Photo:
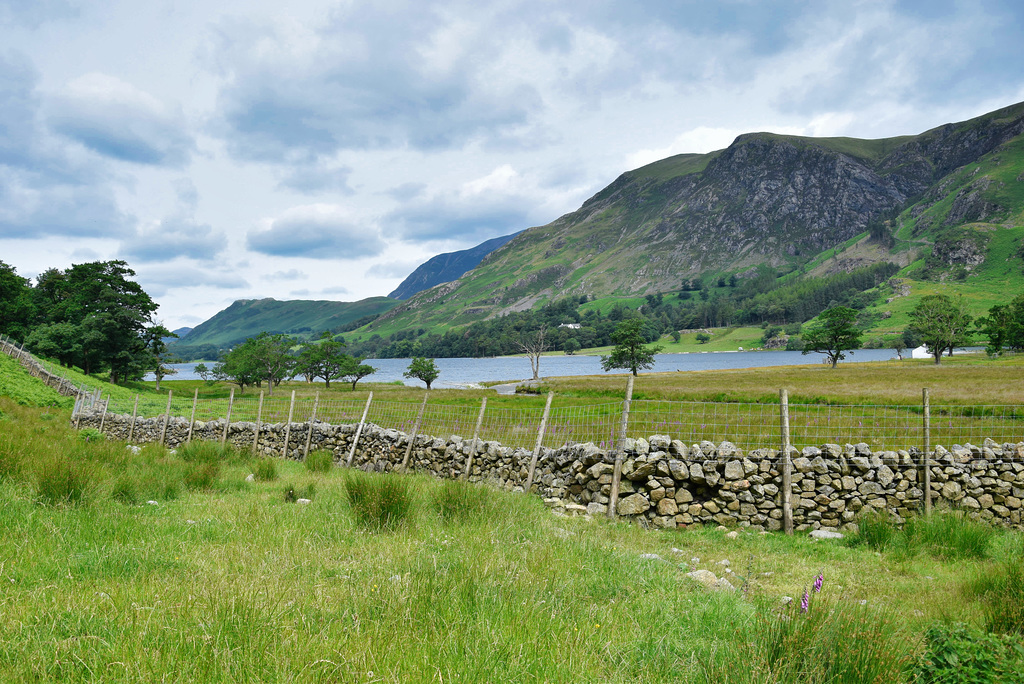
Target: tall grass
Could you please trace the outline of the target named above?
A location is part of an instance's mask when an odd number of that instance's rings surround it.
[[[995,562],[979,570],[976,576],[969,580],[965,586],[965,593],[968,597],[982,601],[986,629],[995,633],[1024,635],[1024,534],[1017,532],[1005,537],[997,552]]]
[[[849,545],[865,545],[876,551],[888,551],[900,558],[910,558],[922,552],[943,560],[980,559],[987,557],[989,546],[997,534],[996,530],[983,522],[974,520],[961,511],[936,511],[929,517],[911,517],[900,530],[886,511],[872,511],[858,519],[859,532],[848,540]]]
[[[350,508],[356,520],[360,525],[375,530],[393,530],[410,522],[413,496],[408,478],[393,474],[389,475],[372,474],[356,470],[347,472],[344,479],[345,489]]]

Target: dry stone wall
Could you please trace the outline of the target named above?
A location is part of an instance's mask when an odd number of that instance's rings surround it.
[[[779,531],[783,519],[781,450],[757,449],[745,453],[730,442],[685,444],[664,434],[644,439],[626,439],[616,513],[660,529],[708,523]],[[862,444],[829,444],[792,451],[792,513],[795,529],[853,529],[859,515],[868,510],[885,510],[902,519],[924,509],[922,454],[917,450],[875,452]],[[987,440],[981,445],[936,446],[929,462],[933,503],[965,509],[971,515],[997,524],[1020,527],[1024,494],[1024,443],[1000,444]],[[531,491],[558,505],[571,506],[595,515],[606,513],[611,500],[615,453],[589,443],[542,448]],[[262,424],[258,452],[270,456],[284,455],[284,435],[288,434],[288,458],[303,458],[308,440],[310,450],[329,449],[339,464],[345,463],[358,426],[316,423]],[[467,479],[511,491],[522,491],[527,479],[532,453],[490,441],[479,442]],[[78,415],[79,427],[101,428],[111,437],[139,442],[160,441],[162,434],[168,447],[182,446],[189,438],[189,421],[171,417],[165,431],[163,418],[136,419],[133,429],[131,416],[105,415],[96,411]],[[444,478],[464,476],[473,441],[459,436],[439,437],[419,435],[411,450],[408,469]],[[368,471],[389,472],[400,467],[410,442],[406,433],[369,424],[362,430],[352,465]],[[239,448],[253,448],[257,424],[241,422],[228,424],[226,439]],[[225,429],[224,420],[192,424],[192,439],[221,440]]]

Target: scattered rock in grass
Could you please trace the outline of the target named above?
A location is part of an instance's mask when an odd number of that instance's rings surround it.
[[[812,530],[809,534],[809,536],[814,539],[840,539],[845,538],[843,534],[835,531],[824,529]]]
[[[734,530],[726,534],[725,537],[730,539],[734,539],[738,538],[739,534],[739,532]]]
[[[562,528],[556,527],[552,529],[552,534],[557,537],[561,539],[567,539],[573,536],[572,533]]]
[[[250,473],[245,479],[246,482],[255,482],[255,478],[256,479],[254,474]]]
[[[660,555],[651,553],[640,554],[640,560],[647,560],[667,562]]]
[[[149,505],[154,506],[158,506],[159,504],[159,502],[155,500],[150,500],[146,502]]]
[[[297,504],[302,505],[306,505],[311,503],[311,500],[307,498],[298,498],[296,501]]]
[[[720,561],[719,560],[718,565],[725,567],[727,567],[731,565],[731,563],[728,559],[724,559]]]
[[[711,571],[703,569],[700,569],[686,573],[686,576],[696,581],[706,588],[711,588],[718,580],[717,576]]]
[[[792,603],[794,599],[792,598],[794,597],[786,596],[785,595],[780,598],[782,605],[788,605]]]

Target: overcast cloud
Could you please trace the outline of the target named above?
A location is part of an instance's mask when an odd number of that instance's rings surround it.
[[[90,259],[126,259],[161,306],[158,316],[170,328],[200,323],[239,298],[262,297],[354,300],[387,293],[425,259],[552,220],[573,209],[625,171],[676,153],[721,150],[741,133],[763,130],[802,135],[878,138],[919,132],[1024,100],[1024,9],[1018,1],[721,2],[594,0],[413,1],[251,0],[136,2],[125,0],[0,0],[0,258],[26,276]]]

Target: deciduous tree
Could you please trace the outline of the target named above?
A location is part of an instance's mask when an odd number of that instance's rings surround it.
[[[407,378],[416,379],[424,382],[429,391],[433,382],[439,376],[439,372],[433,359],[421,357],[414,357],[411,362],[407,370],[402,375]]]
[[[653,345],[647,347],[643,329],[644,321],[639,318],[632,318],[620,322],[611,336],[614,347],[610,355],[601,357],[601,363],[604,370],[608,371],[614,368],[628,369],[634,376],[638,375],[638,370],[651,368],[654,364],[654,355],[660,351],[663,347]]]
[[[846,356],[845,352],[860,348],[861,344],[861,333],[855,326],[857,312],[849,307],[837,306],[822,311],[817,322],[807,327],[803,334],[804,354],[813,352],[825,354],[833,369]]]
[[[965,302],[961,296],[955,300],[944,294],[924,296],[910,314],[912,322],[911,328],[918,334],[937,364],[940,364],[943,352],[969,343],[972,318],[967,312]]]

